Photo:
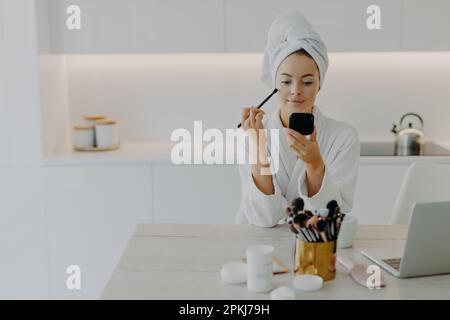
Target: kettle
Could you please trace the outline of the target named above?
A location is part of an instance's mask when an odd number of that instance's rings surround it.
[[[418,114],[414,113],[406,113],[400,118],[399,130],[395,124],[394,124],[391,132],[396,133],[395,150],[395,155],[406,156],[418,155],[422,155],[424,150],[424,145],[423,138],[424,134],[422,130],[424,124],[422,118]],[[420,128],[413,127],[412,123],[408,122],[408,127],[402,127],[403,122],[406,117],[410,117],[412,116],[418,118],[420,122],[421,126]]]

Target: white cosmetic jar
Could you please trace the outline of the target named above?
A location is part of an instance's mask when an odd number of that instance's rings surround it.
[[[266,292],[271,290],[273,285],[272,283],[273,277],[273,262],[274,248],[269,245],[255,245],[247,247],[246,251],[247,265],[247,287],[249,291],[258,292]]]
[[[115,120],[102,119],[96,121],[95,128],[95,135],[96,143],[98,148],[106,148],[111,147],[119,143],[118,130],[118,126]]]
[[[91,125],[75,125],[73,128],[73,134],[72,138],[73,142],[73,146],[79,148],[90,148],[94,146],[94,127]]]

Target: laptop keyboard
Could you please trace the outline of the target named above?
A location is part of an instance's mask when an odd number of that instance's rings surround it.
[[[394,258],[392,259],[386,259],[382,260],[382,261],[390,266],[396,270],[399,271],[400,266],[401,258]]]

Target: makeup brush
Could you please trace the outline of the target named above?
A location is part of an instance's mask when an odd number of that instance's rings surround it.
[[[315,215],[309,210],[304,210],[305,215],[309,218],[313,217]]]
[[[328,209],[331,215],[335,215],[333,214],[335,213],[338,206],[338,204],[336,200],[333,200],[329,201],[327,205],[327,209]]]
[[[307,225],[308,219],[309,219],[307,215],[303,213],[297,215],[297,220],[305,234],[310,237],[312,242],[317,242],[318,239],[317,238],[313,231]]]
[[[303,241],[308,242],[310,241],[308,236],[306,235],[304,231],[305,231],[303,227],[302,229],[299,223],[294,222],[293,225],[291,225],[296,231],[297,229],[297,236],[301,236],[300,237]],[[292,228],[291,231],[293,231]]]
[[[291,216],[289,215],[293,213],[291,207],[290,206],[286,206],[285,208],[285,212],[287,216]]]
[[[326,223],[324,220],[319,220],[317,223],[317,229],[319,230],[319,234],[321,235],[323,241],[326,242],[328,241],[325,233]]]
[[[293,199],[291,205],[300,209],[301,210],[305,209],[304,208],[304,202],[302,198],[300,197]]]
[[[303,214],[298,214],[298,215],[294,217],[294,225],[298,226],[299,230],[305,237],[308,241],[309,242],[313,242],[313,238],[306,228],[306,223],[307,217]]]
[[[263,100],[257,107],[257,109],[261,108],[278,90],[278,89],[275,88],[272,93]],[[242,124],[243,123],[239,123],[237,127],[238,128],[240,128]]]
[[[294,234],[298,234],[298,230],[295,228],[293,224],[290,224],[290,228],[291,232],[296,233]]]
[[[292,209],[291,207],[292,211],[294,214],[295,215],[299,214],[300,211],[301,213],[301,209],[297,207],[292,207]]]

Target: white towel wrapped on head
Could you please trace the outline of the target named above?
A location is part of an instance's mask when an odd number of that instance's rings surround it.
[[[322,88],[324,79],[328,66],[327,48],[322,40],[306,19],[302,13],[280,13],[270,27],[268,37],[268,42],[264,54],[261,79],[268,87],[272,88],[276,87],[275,79],[278,68],[282,61],[288,56],[294,52],[303,49],[314,59],[319,69],[320,81],[320,88]]]

